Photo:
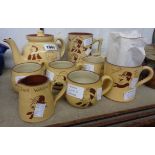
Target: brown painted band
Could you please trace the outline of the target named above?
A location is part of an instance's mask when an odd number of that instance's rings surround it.
[[[67,34],[71,35],[94,35],[91,33],[79,32],[72,32]]]

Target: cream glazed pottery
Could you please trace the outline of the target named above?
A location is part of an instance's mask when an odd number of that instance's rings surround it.
[[[46,74],[46,75],[50,80],[51,81],[54,83],[54,88],[59,90],[60,89],[62,88],[64,82],[66,82],[67,76],[70,72],[77,70],[80,70],[80,66],[78,66],[75,64],[69,61],[53,61],[55,62],[50,62],[47,67]]]
[[[28,63],[23,63],[16,65],[12,68],[11,76],[11,80],[12,86],[15,92],[17,92],[17,85],[20,79],[21,80],[23,78],[27,77],[25,76],[36,75],[44,75],[45,73],[45,67],[43,62],[42,64],[31,62],[26,62]]]
[[[130,67],[117,66],[112,64],[107,61],[105,61],[104,72],[104,74],[109,76],[113,79],[114,83],[112,89],[106,94],[104,95],[108,98],[115,101],[122,102],[127,102],[131,101],[135,98],[137,89],[139,87],[152,79],[154,73],[152,68],[148,66],[144,66]],[[148,72],[148,74],[144,79],[140,80],[139,79],[140,75],[144,70]]]
[[[74,62],[72,63],[77,63],[80,59],[86,56],[87,56],[95,54],[96,55],[100,55],[101,52],[101,48],[103,39],[96,39],[94,38],[92,33],[76,32],[72,32],[68,34],[68,60]],[[96,43],[98,43],[98,46],[97,48],[94,53],[93,50],[93,45]]]
[[[40,122],[45,120],[51,117],[54,113],[56,104],[59,99],[64,95],[66,88],[65,83],[63,89],[56,95],[55,96],[52,92],[53,84],[49,81],[47,77],[42,75],[30,75],[20,80],[18,84],[19,100],[19,111],[20,117],[23,121],[28,122]]]
[[[36,62],[40,63],[44,62],[45,64],[45,65],[52,61],[58,60],[64,55],[65,49],[65,44],[63,40],[59,38],[55,39],[53,35],[47,34],[45,34],[43,29],[40,29],[37,34],[30,34],[26,36],[28,41],[28,42],[25,46],[22,53],[19,50],[16,44],[13,39],[9,38],[8,39],[4,39],[4,42],[8,43],[11,48],[13,55],[14,62],[15,64],[19,64],[25,62]],[[57,43],[58,41],[61,42],[61,47],[59,47]]]
[[[82,67],[80,68],[83,70],[91,71],[96,73],[102,76],[103,74],[104,67],[105,57],[94,55],[95,56],[88,56],[83,58],[79,61],[77,65]]]
[[[74,71],[69,73],[67,77],[67,85],[66,98],[69,104],[70,104],[73,106],[80,108],[85,108],[90,107],[97,104],[99,100],[101,100],[102,95],[103,95],[109,92],[111,89],[113,85],[113,81],[111,77],[106,75],[105,75],[100,78],[101,77],[97,74],[93,72],[88,71],[84,71],[80,70],[81,71]],[[104,85],[104,89],[102,89],[103,87]]]

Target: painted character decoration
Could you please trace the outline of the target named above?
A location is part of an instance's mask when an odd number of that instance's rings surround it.
[[[44,107],[47,107],[45,100],[45,96],[42,95],[38,96],[32,99],[32,102],[30,106],[31,110],[29,113],[28,111],[26,115],[30,116],[29,117],[29,119],[33,119],[35,116],[34,115],[37,105],[37,104],[44,105]],[[44,112],[44,111],[43,110],[43,112]]]
[[[77,106],[84,108],[92,106],[94,101],[95,101],[96,97],[96,90],[93,88],[86,88],[86,90],[84,92],[83,98],[81,102],[76,103]]]
[[[116,82],[114,83],[114,87],[123,88],[128,87],[130,83],[130,81],[132,77],[132,73],[130,72],[125,71],[125,72],[122,73],[124,74],[119,75],[118,82]]]
[[[78,38],[73,39],[73,46],[71,48],[71,60],[72,62],[76,62],[82,57],[83,53],[83,52],[87,55],[91,55],[90,50],[91,52],[92,48],[92,44],[86,47],[84,47],[83,42],[83,38],[82,37],[78,37]],[[88,53],[85,51],[89,51]],[[71,41],[71,39],[68,40]]]
[[[28,60],[38,60],[42,59],[42,58],[39,53],[38,51],[38,47],[37,47],[33,45],[30,50],[31,52],[28,56]]]

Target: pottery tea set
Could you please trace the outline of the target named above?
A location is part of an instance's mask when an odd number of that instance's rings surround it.
[[[12,81],[13,90],[19,93],[19,112],[22,120],[28,122],[38,122],[43,121],[51,117],[54,112],[57,101],[62,97],[65,97],[68,103],[77,108],[86,108],[97,104],[104,94],[104,96],[112,100],[120,102],[129,102],[135,98],[136,88],[149,81],[153,76],[153,72],[152,68],[147,66],[125,67],[115,65],[108,62],[105,57],[102,57],[100,53],[101,51],[102,39],[95,40],[92,33],[69,33],[67,48],[68,60],[64,61],[60,60],[63,56],[65,52],[65,44],[63,40],[59,38],[55,39],[53,35],[45,34],[43,29],[39,29],[38,33],[27,35],[28,44],[26,45],[22,55],[13,39],[3,39],[10,47],[12,51],[15,65],[12,69],[11,81]],[[140,73],[144,70],[148,70],[149,72],[148,76],[144,79],[140,81],[139,80]],[[98,47],[94,53],[93,51],[93,44],[98,43]],[[53,90],[57,90],[57,94],[53,93]]]

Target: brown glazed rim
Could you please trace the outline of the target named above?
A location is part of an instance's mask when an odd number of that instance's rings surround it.
[[[105,63],[107,63],[113,66],[126,68],[137,68],[143,66],[141,65],[135,67],[131,67],[123,66],[115,65],[107,61],[107,57],[105,60]]]
[[[31,63],[32,64],[36,64],[40,65],[40,68],[32,72],[34,72],[38,71],[42,68],[41,64],[34,62],[25,62],[27,63],[22,63],[15,65],[12,69],[14,72],[19,73],[33,73],[31,72],[18,72],[14,70],[15,68],[16,67],[20,65],[25,64]]]
[[[49,62],[48,66],[51,68],[58,69],[66,69],[71,68],[75,66],[75,64],[70,61],[63,61],[59,60],[61,61],[55,61]],[[68,62],[72,63],[72,66],[71,67],[61,68],[57,68],[50,65],[51,63],[55,63],[56,62]]]
[[[31,87],[35,86],[39,86],[48,82],[48,78],[46,76],[42,75],[32,75],[28,76],[18,81],[18,84],[20,84]],[[36,79],[36,78],[40,78],[40,79],[39,83]]]
[[[96,73],[91,71],[77,70],[75,71],[73,71],[68,74],[67,77],[71,82],[76,83],[82,85],[94,84],[98,82],[100,79],[99,75]],[[82,83],[76,82],[70,79],[69,76],[71,73],[76,72],[78,71],[81,72],[81,71],[84,72],[88,72],[89,74],[89,72],[97,75],[98,76],[98,80],[96,82],[88,83]]]
[[[94,35],[91,33],[79,32],[70,32],[69,35]]]

